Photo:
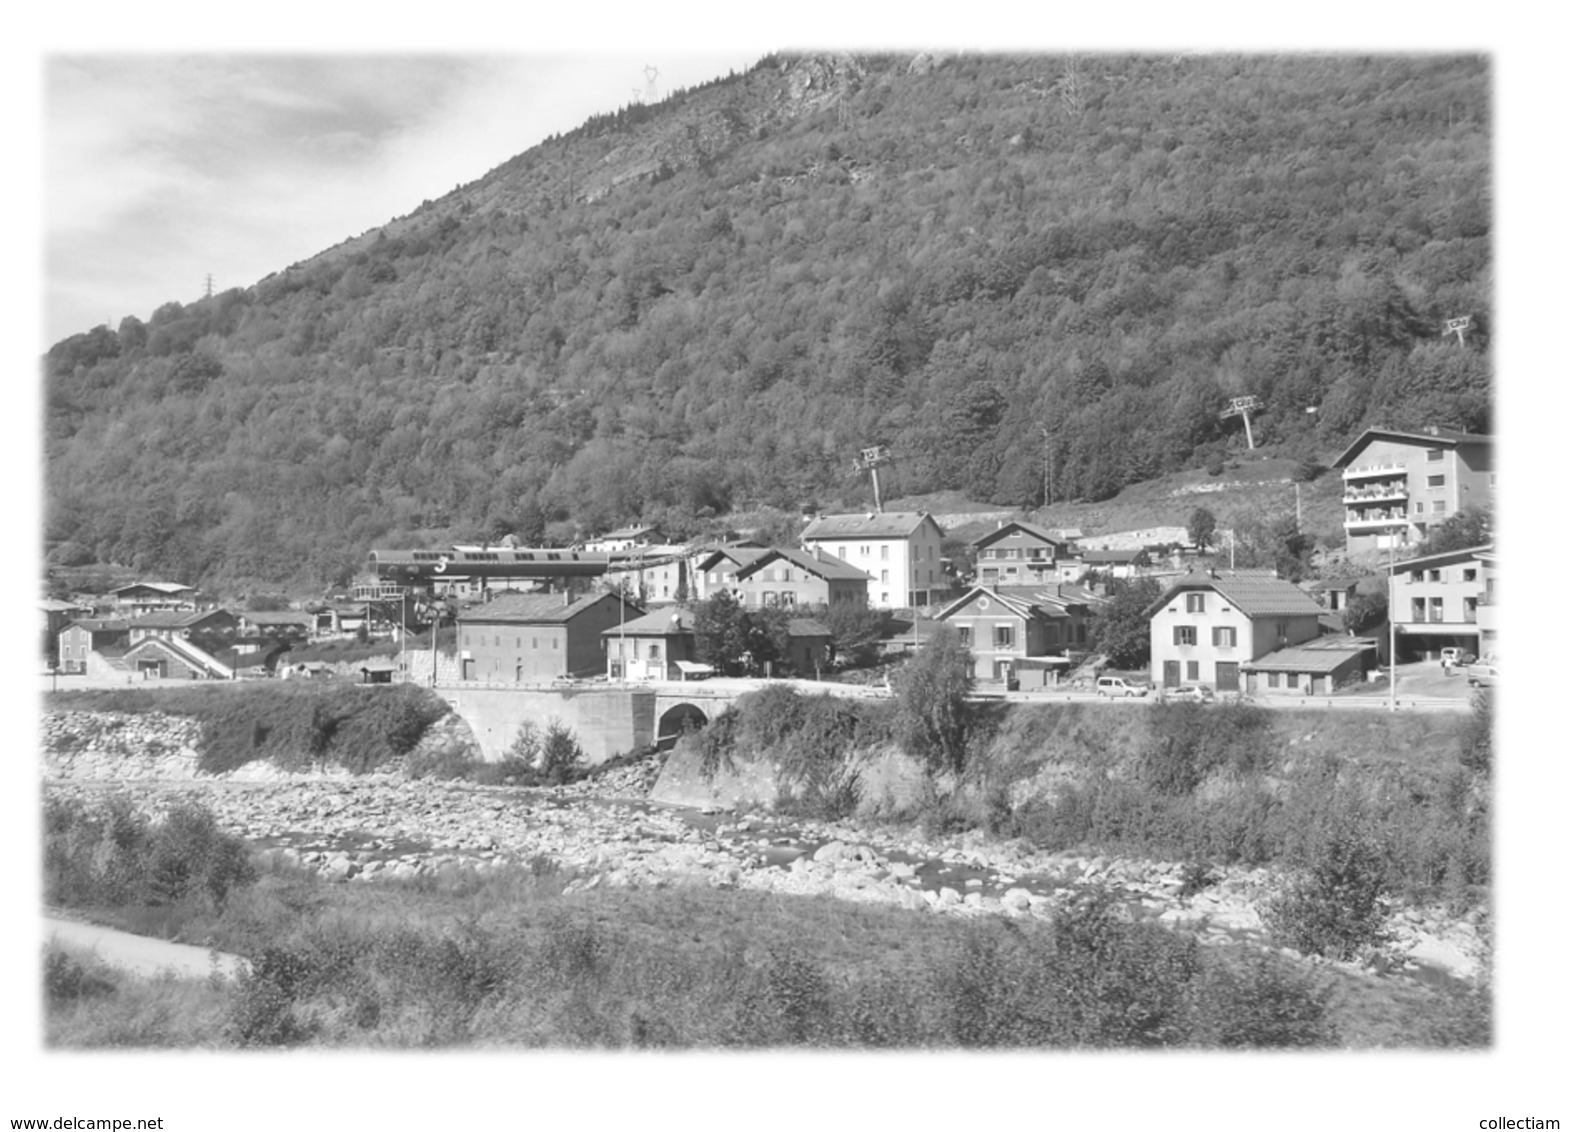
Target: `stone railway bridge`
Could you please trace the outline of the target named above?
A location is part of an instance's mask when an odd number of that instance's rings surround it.
[[[772,683],[788,683],[807,693],[829,692],[862,698],[879,693],[858,687],[808,681],[776,681],[741,679],[716,679],[707,681],[655,682],[634,684],[570,683],[527,685],[467,681],[440,683],[434,688],[468,724],[486,759],[501,760],[523,724],[529,722],[543,729],[556,720],[573,731],[590,762],[598,763],[654,742],[667,745],[675,740],[687,723],[702,726],[745,694]]]

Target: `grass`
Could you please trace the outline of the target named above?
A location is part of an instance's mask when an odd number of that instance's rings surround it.
[[[572,874],[538,863],[482,875],[454,872],[417,881],[335,886],[291,869],[278,869],[183,931],[252,958],[254,974],[228,986],[155,984],[97,971],[111,989],[49,998],[49,1044],[78,1048],[114,1046],[429,1048],[456,1047],[740,1049],[763,1048],[1196,1048],[1479,1044],[1488,1040],[1473,999],[1405,984],[1379,984],[1296,963],[1252,949],[1208,947],[1160,927],[1125,922],[1106,901],[1089,900],[1052,924],[996,919],[969,921],[841,901],[693,887],[564,891]]]

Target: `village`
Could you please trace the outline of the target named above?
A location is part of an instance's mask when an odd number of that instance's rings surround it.
[[[1294,584],[1268,568],[1233,568],[1226,531],[1198,532],[1178,525],[1099,534],[1048,528],[1016,516],[971,522],[962,557],[945,553],[947,532],[930,513],[890,511],[808,516],[796,545],[764,545],[750,538],[672,545],[655,526],[632,524],[570,548],[606,562],[599,576],[518,577],[488,564],[516,552],[508,538],[497,548],[455,546],[442,553],[372,553],[372,570],[349,592],[287,608],[239,608],[203,598],[188,584],[146,580],[42,603],[45,659],[54,687],[241,678],[323,678],[433,686],[538,686],[569,681],[640,683],[700,679],[717,674],[716,658],[697,635],[695,607],[723,594],[740,611],[771,611],[784,626],[785,645],[767,658],[732,656],[729,675],[863,682],[887,679],[887,667],[949,625],[972,656],[978,694],[1057,692],[1137,697],[1380,700],[1466,704],[1471,690],[1498,681],[1497,560],[1492,543],[1422,554],[1426,531],[1461,511],[1491,509],[1495,490],[1491,437],[1463,433],[1369,429],[1336,459],[1346,508],[1344,568]],[[1118,595],[1141,581],[1157,596],[1140,611],[1149,631],[1146,663],[1122,668],[1096,649],[1094,626]],[[878,611],[878,640],[852,656],[826,623],[831,610]],[[326,642],[359,643],[352,659],[293,659]],[[1359,598],[1383,603],[1387,616],[1348,618]],[[420,557],[437,560],[417,578],[392,564]],[[446,649],[420,622],[450,623]]]

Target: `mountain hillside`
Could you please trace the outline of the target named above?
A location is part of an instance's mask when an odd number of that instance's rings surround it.
[[[867,506],[871,487],[851,466],[859,448],[889,444],[899,494],[951,491],[1006,509],[1105,499],[1160,474],[1203,467],[1244,446],[1239,421],[1218,419],[1230,396],[1259,396],[1254,438],[1285,457],[1329,457],[1366,424],[1490,429],[1491,220],[1489,67],[1477,56],[836,56],[768,57],[747,73],[588,121],[414,211],[256,283],[61,341],[46,356],[47,547],[54,562],[101,560],[203,584],[328,582],[348,577],[370,547],[515,534],[527,541],[644,518],[683,535],[737,509]],[[1472,318],[1465,346],[1443,332],[1446,318]]]

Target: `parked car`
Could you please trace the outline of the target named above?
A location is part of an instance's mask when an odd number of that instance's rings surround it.
[[[1458,647],[1446,647],[1441,649],[1441,664],[1455,667],[1472,665],[1476,660],[1475,655]]]
[[[1470,686],[1475,687],[1494,687],[1499,681],[1499,669],[1497,665],[1489,664],[1473,664],[1469,669],[1467,678]]]
[[[1146,696],[1150,690],[1149,686],[1129,683],[1120,677],[1101,677],[1097,679],[1096,689],[1098,694],[1114,697]]]
[[[1214,703],[1217,695],[1209,685],[1200,685],[1183,685],[1165,693],[1164,698],[1170,702]]]

